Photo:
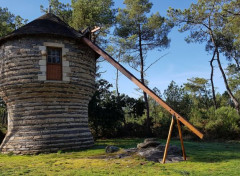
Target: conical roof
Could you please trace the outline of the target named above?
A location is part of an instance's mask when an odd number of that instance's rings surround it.
[[[1,38],[0,39],[0,43],[5,40],[19,36],[32,35],[48,35],[61,36],[75,39],[79,39],[84,36],[83,35],[83,34],[70,27],[69,25],[64,22],[58,17],[51,13],[48,13],[36,19],[20,28],[5,36]]]

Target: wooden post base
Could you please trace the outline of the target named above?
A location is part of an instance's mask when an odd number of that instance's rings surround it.
[[[167,154],[168,149],[171,136],[173,128],[174,122],[174,116],[172,116],[171,124],[169,130],[168,136],[166,144],[163,158],[162,163],[163,164],[164,164],[166,160]]]
[[[162,163],[163,165],[165,162],[167,157],[167,153],[169,146],[170,141],[173,128],[174,122],[174,118],[176,117],[172,116],[172,118],[170,126],[167,140],[166,144],[163,158]],[[185,159],[186,161],[186,155],[184,146],[183,141],[182,133],[181,130],[181,126],[179,121],[177,118],[176,122],[177,121],[178,130],[179,134],[179,136],[181,143],[181,147],[184,161]]]
[[[179,133],[179,137],[181,142],[182,153],[183,155],[183,159],[186,160],[186,155],[184,146],[183,141],[182,133],[181,130],[181,126],[179,121],[177,118],[177,124]]]

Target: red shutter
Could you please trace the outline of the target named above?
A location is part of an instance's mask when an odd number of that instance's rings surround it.
[[[47,80],[62,80],[62,64],[59,64],[47,63]]]

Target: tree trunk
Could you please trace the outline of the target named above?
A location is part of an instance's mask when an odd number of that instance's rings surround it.
[[[211,70],[211,74],[210,78],[212,91],[213,99],[213,101],[215,109],[217,109],[217,105],[216,100],[215,91],[213,79],[214,71],[213,62],[215,57],[216,51],[214,51],[213,56],[210,62]]]
[[[239,107],[239,103],[235,96],[233,94],[228,84],[228,80],[227,79],[224,71],[221,64],[220,59],[219,53],[218,46],[217,46],[215,41],[213,32],[209,24],[209,31],[212,42],[215,48],[215,51],[217,55],[217,60],[219,68],[222,74],[226,89],[230,97],[234,104],[236,111],[237,109],[238,114],[240,114]]]
[[[115,81],[116,87],[116,93],[118,97],[119,95],[119,87],[118,83],[119,77],[119,71],[120,70],[116,69],[117,73],[116,71],[116,83]],[[121,48],[118,55],[118,62],[120,63],[121,52]]]
[[[238,101],[233,94],[230,88],[229,87],[227,79],[224,71],[221,64],[220,59],[219,52],[217,48],[216,50],[217,56],[217,60],[219,68],[222,74],[224,80],[225,86],[229,95],[233,102],[235,107],[238,112],[239,113],[240,113],[239,110],[239,103]]]
[[[141,68],[140,72],[141,76],[141,81],[145,86],[144,73],[144,60],[142,50],[142,44],[141,27],[139,23],[139,25],[139,51],[141,63]],[[144,92],[143,92],[145,104],[146,106],[146,112],[147,120],[146,118],[147,126],[147,136],[151,136],[152,132],[151,134],[151,130],[150,123],[151,125],[150,112],[149,107],[148,98],[147,94]]]
[[[116,75],[116,93],[118,97],[119,95],[118,83],[119,77],[119,72],[117,68],[116,72],[117,70]]]

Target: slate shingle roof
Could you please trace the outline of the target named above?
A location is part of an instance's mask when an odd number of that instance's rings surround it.
[[[84,36],[83,35],[83,34],[79,32],[72,28],[64,22],[58,17],[51,13],[49,13],[42,16],[27,24],[20,28],[5,36],[1,38],[0,39],[0,43],[8,39],[13,38],[18,36],[33,35],[48,35],[61,36],[75,39],[79,39]]]

